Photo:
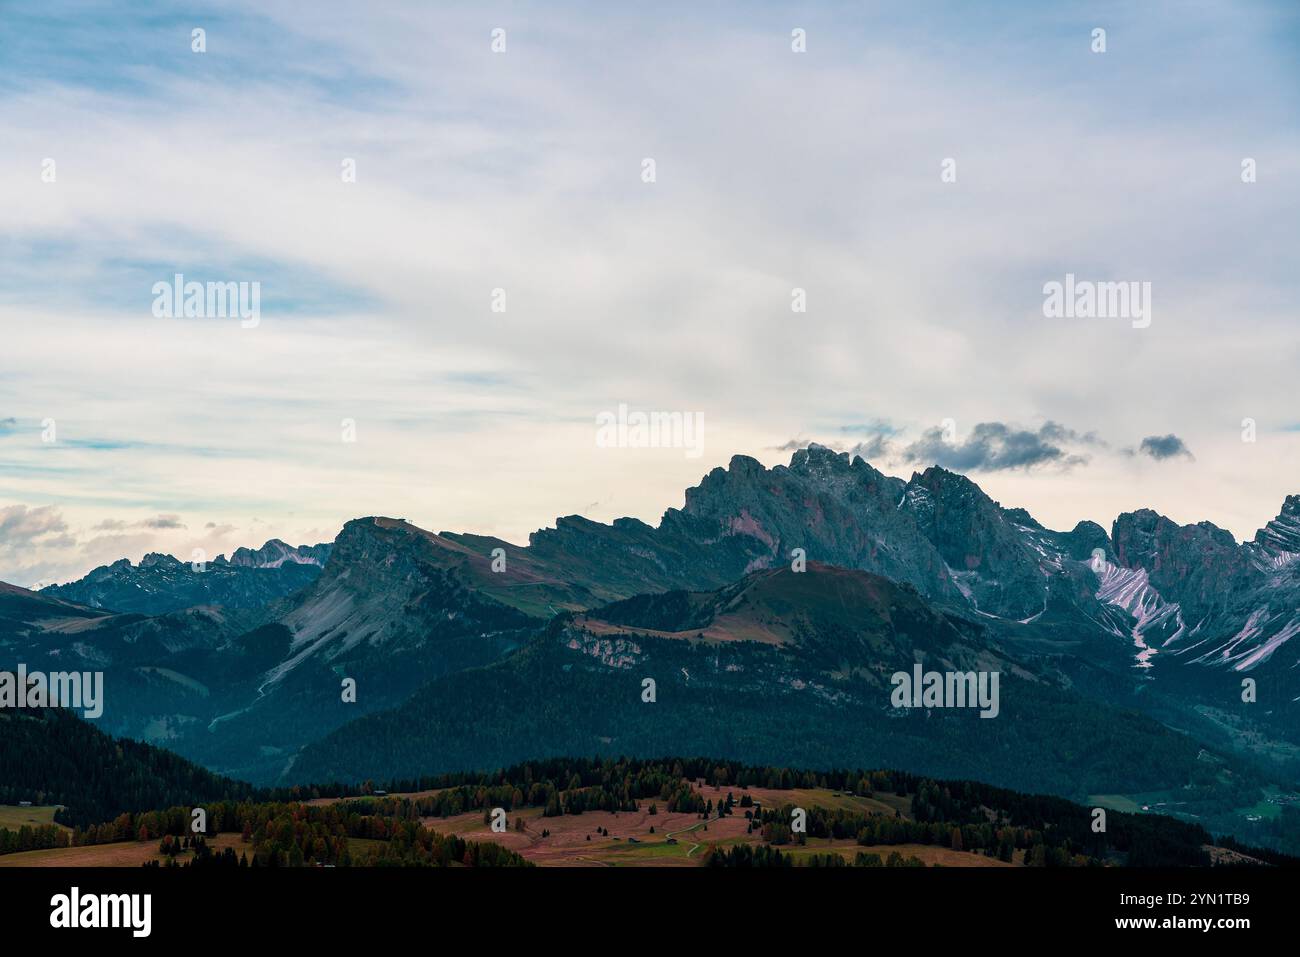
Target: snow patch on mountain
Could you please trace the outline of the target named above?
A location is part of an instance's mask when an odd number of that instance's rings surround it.
[[[1098,600],[1126,612],[1133,621],[1128,635],[1124,635],[1111,626],[1122,637],[1131,638],[1137,650],[1136,665],[1140,668],[1150,668],[1152,659],[1159,650],[1146,639],[1172,627],[1176,630],[1160,644],[1167,645],[1184,635],[1186,630],[1179,604],[1165,601],[1156,589],[1150,585],[1147,571],[1142,568],[1127,568],[1105,561],[1098,573],[1099,587],[1095,595]]]
[[[1287,641],[1300,632],[1300,614],[1294,614],[1287,620],[1287,613],[1271,614],[1268,608],[1258,608],[1252,612],[1240,630],[1226,641],[1192,660],[1197,663],[1230,665],[1235,671],[1246,671],[1267,660]]]

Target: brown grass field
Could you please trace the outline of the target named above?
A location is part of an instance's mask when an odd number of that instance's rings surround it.
[[[508,832],[494,834],[485,823],[481,812],[444,818],[424,818],[421,823],[433,830],[458,835],[466,839],[499,843],[541,866],[646,866],[665,867],[698,866],[711,846],[744,843],[761,844],[761,835],[745,833],[748,824],[740,807],[732,817],[703,821],[693,813],[647,813],[651,802],[643,800],[638,812],[599,812],[543,818],[541,808],[528,808],[508,815]],[[852,809],[882,814],[910,816],[910,798],[888,794],[868,798],[819,789],[774,790],[754,787],[729,789],[738,800],[745,793],[764,807],[798,806]],[[790,845],[781,849],[799,856],[836,852],[851,862],[859,851],[879,854],[883,861],[891,851],[920,858],[926,865],[990,867],[1014,866],[982,855],[926,845],[903,845],[887,847],[862,847],[853,841],[810,838],[806,845]],[[716,802],[724,800],[729,788],[697,785],[697,790]],[[516,830],[516,819],[523,820],[523,831]],[[597,832],[608,829],[608,838]]]
[[[954,850],[942,846],[915,844],[861,846],[854,842],[842,841],[835,842],[810,840],[806,848],[798,847],[791,849],[796,859],[814,853],[824,853],[834,850],[851,863],[858,852],[874,853],[884,861],[892,852],[897,852],[905,858],[917,857],[927,866],[994,868],[1019,867],[1024,866],[1022,862],[1009,863],[980,854]]]
[[[129,841],[91,846],[47,849],[0,855],[0,867],[139,867],[149,861],[165,862],[165,857],[158,852],[159,839],[145,842]],[[207,842],[213,850],[218,852],[232,846],[238,854],[246,847],[239,834],[218,834]],[[187,851],[177,857],[178,863],[183,863],[188,855]]]
[[[301,803],[311,806],[326,806],[348,800],[357,800],[366,796],[355,796],[350,798],[328,797],[311,799]],[[393,793],[386,796],[416,799],[433,796],[446,789],[429,789],[416,792]]]
[[[479,811],[446,818],[426,817],[421,822],[434,831],[457,835],[468,840],[497,842],[541,866],[611,867],[616,866],[699,867],[710,847],[763,842],[759,833],[747,834],[743,808],[727,818],[703,821],[694,813],[648,813],[652,802],[644,799],[636,812],[599,812],[543,818],[541,808],[527,808],[508,815],[508,832],[493,833]],[[881,793],[870,798],[820,789],[716,788],[696,782],[695,788],[718,804],[730,790],[737,800],[745,794],[765,808],[787,806],[840,808],[910,817],[910,798]],[[98,846],[32,851],[0,856],[0,867],[137,867],[151,860],[163,861],[156,839],[146,842],[121,842]],[[851,862],[859,851],[878,854],[884,860],[892,851],[919,858],[928,866],[1015,867],[979,854],[926,845],[863,847],[852,841],[809,838],[806,844],[782,847],[798,859],[814,853],[838,853]],[[229,846],[239,853],[247,847],[237,834],[219,834],[208,842],[218,852]],[[377,846],[379,841],[352,840],[353,853],[360,857]],[[34,816],[52,817],[53,808],[10,808]],[[333,804],[341,799],[327,798],[306,802],[315,805]],[[424,791],[395,797],[424,797],[437,792]],[[516,821],[522,821],[522,830],[516,830]]]
[[[23,826],[37,826],[55,824],[53,817],[58,805],[24,807],[13,805],[0,805],[0,828],[18,831]],[[66,830],[65,825],[56,825]]]

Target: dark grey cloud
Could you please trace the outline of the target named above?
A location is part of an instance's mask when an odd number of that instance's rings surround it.
[[[1088,463],[1088,457],[1078,450],[1085,448],[1107,448],[1108,444],[1094,432],[1080,432],[1049,419],[1035,431],[1000,422],[978,423],[963,441],[949,441],[940,427],[927,430],[917,440],[904,444],[899,430],[884,420],[873,420],[869,423],[841,426],[841,433],[868,436],[850,446],[834,442],[820,443],[837,452],[844,452],[879,465],[885,462],[931,465],[935,464],[958,471],[1026,469],[1049,465],[1065,468]],[[809,439],[795,438],[774,449],[781,451],[795,451],[811,444]]]
[[[1080,444],[1094,447],[1107,448],[1108,444],[1093,431],[1081,433],[1048,419],[1038,431],[1038,435],[1047,441],[1059,444]]]
[[[992,471],[1033,468],[1053,465],[1066,468],[1087,463],[1087,457],[1071,450],[1070,446],[1102,444],[1093,433],[1081,434],[1050,421],[1035,431],[1025,429],[999,422],[978,423],[963,441],[948,441],[940,427],[929,429],[902,451],[903,459],[912,463],[933,464],[959,471],[983,470]]]
[[[890,442],[887,434],[879,433],[864,441],[858,443],[848,450],[851,458],[855,456],[863,458],[869,462],[882,460],[890,455]]]
[[[1149,436],[1142,439],[1138,452],[1157,460],[1165,460],[1178,457],[1185,457],[1190,460],[1195,458],[1181,438],[1171,433],[1163,436]]]

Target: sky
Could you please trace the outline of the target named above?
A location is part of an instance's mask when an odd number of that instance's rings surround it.
[[[0,579],[26,587],[76,578],[98,565],[155,551],[213,556],[278,537],[295,544],[330,541],[348,518],[384,513],[430,529],[488,533],[519,543],[560,515],[657,519],[706,473],[742,453],[774,466],[811,441],[846,451],[902,478],[933,463],[968,473],[993,497],[1059,529],[1148,506],[1182,523],[1208,520],[1248,539],[1300,488],[1300,336],[1300,7],[1288,2],[651,4],[336,3],[105,4],[4,1],[0,18]],[[257,315],[168,315],[156,289],[177,275],[202,283],[257,283]],[[1047,287],[1068,281],[1134,283],[1130,316],[1048,315]],[[619,410],[688,416],[698,442],[601,441],[598,422]]]

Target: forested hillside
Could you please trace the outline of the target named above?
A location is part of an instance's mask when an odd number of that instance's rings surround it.
[[[169,751],[127,739],[115,739],[75,715],[60,709],[0,710],[0,803],[15,804],[21,801],[64,806],[55,819],[67,825],[86,825],[107,821],[126,811],[141,811],[200,801],[247,798],[256,793],[252,786],[214,774]]]

